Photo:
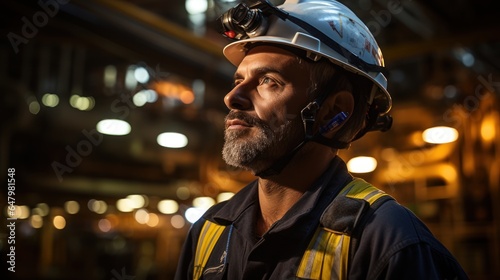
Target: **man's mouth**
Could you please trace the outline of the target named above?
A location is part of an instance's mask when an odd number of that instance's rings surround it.
[[[232,119],[226,121],[226,129],[244,129],[252,126],[248,124],[248,123],[239,119]]]

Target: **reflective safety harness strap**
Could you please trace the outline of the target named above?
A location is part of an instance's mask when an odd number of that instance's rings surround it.
[[[205,266],[212,251],[225,228],[225,225],[219,225],[207,220],[204,224],[201,231],[198,241],[195,253],[194,267],[193,274],[193,279],[200,279],[202,275]]]
[[[306,251],[303,256],[296,274],[298,279],[346,279],[347,275],[350,239],[350,232],[343,232],[328,228],[323,225],[318,228],[310,242]],[[355,179],[342,189],[338,196],[342,196],[355,199],[361,199],[367,202],[371,205],[380,198],[388,195],[382,191],[374,187],[362,179]],[[355,226],[360,217],[356,217]],[[327,211],[331,208],[327,207]]]
[[[368,183],[362,179],[356,178],[341,191],[340,195],[346,192],[345,196],[352,198],[362,199],[366,201],[371,205],[380,198],[384,196],[388,196],[388,194],[380,190]]]
[[[347,259],[343,258],[343,253],[348,251],[349,241],[350,237],[347,235],[337,234],[324,228],[318,227],[306,251],[303,256],[296,275],[300,279],[337,279],[331,275],[340,275],[347,270]]]

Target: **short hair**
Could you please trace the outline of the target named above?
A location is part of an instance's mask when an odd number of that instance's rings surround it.
[[[351,143],[358,132],[365,126],[366,116],[369,109],[368,99],[373,85],[368,79],[348,71],[339,66],[334,64],[325,58],[321,58],[318,62],[313,62],[307,59],[310,70],[310,77],[312,85],[309,94],[312,100],[323,94],[334,94],[342,90],[347,90],[353,95],[354,101],[354,106],[353,111],[350,117],[340,130],[336,133],[335,137],[338,142],[347,144]],[[334,85],[331,85],[332,81],[336,81]]]

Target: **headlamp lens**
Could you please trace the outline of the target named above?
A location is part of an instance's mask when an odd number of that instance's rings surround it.
[[[221,24],[221,28],[220,32],[227,37],[238,40],[262,35],[266,32],[268,27],[267,18],[259,8],[249,8],[245,3],[240,3],[223,14],[218,20]]]

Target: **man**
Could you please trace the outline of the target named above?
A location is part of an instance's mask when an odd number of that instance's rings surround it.
[[[466,279],[465,273],[453,257],[412,213],[383,192],[363,181],[352,177],[336,152],[368,131],[389,129],[392,119],[387,114],[392,104],[383,73],[383,59],[377,44],[367,28],[353,13],[340,3],[330,0],[310,1],[287,2],[277,8],[264,0],[251,6],[241,4],[225,13],[221,18],[225,36],[239,40],[226,46],[223,53],[237,68],[234,78],[234,87],[223,99],[230,111],[226,119],[225,141],[222,158],[229,164],[249,170],[258,176],[257,180],[245,187],[230,200],[211,207],[192,227],[183,249],[175,279],[453,279]]]

